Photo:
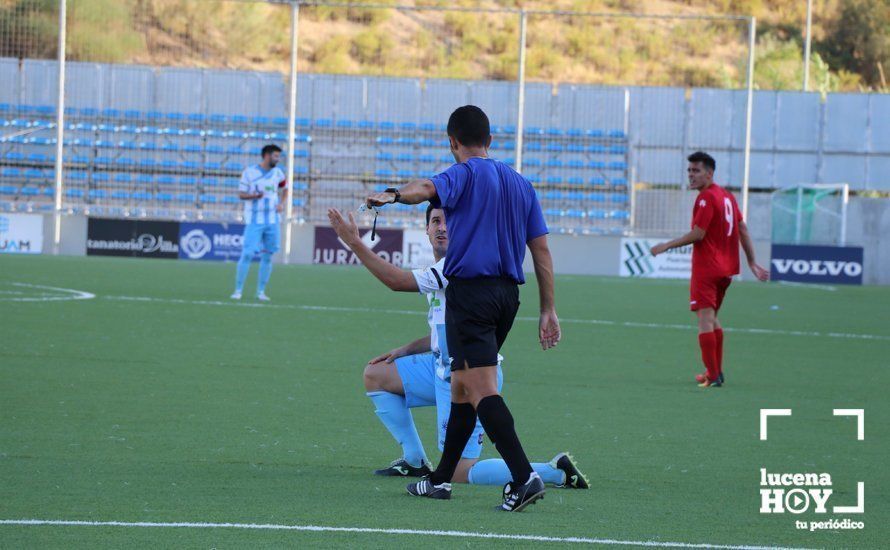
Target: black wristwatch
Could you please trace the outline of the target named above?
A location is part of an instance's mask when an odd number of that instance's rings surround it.
[[[393,187],[392,187],[385,189],[384,192],[389,193],[393,193],[395,197],[393,203],[399,203],[401,198],[401,195],[398,189]]]

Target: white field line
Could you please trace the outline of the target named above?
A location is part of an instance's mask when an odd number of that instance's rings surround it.
[[[192,300],[135,296],[109,296],[101,296],[107,300],[211,306],[282,309],[292,310],[370,313],[427,316],[426,312],[411,310],[367,308],[355,307],[323,306],[288,304],[274,304],[254,302],[202,300]],[[890,335],[880,335],[876,334],[790,330],[753,328],[724,327],[725,332],[790,336],[868,340],[890,341]],[[559,322],[569,324],[583,324],[637,328],[665,329],[689,331],[696,329],[694,325],[589,319],[561,318]],[[526,322],[538,322],[539,318],[518,316],[515,320]]]
[[[44,302],[59,301],[86,300],[95,298],[95,294],[83,291],[50,286],[13,282],[11,284],[15,286],[43,290],[55,291],[58,294],[53,294],[43,293],[35,295],[28,295],[25,293],[20,293],[22,297],[6,298],[0,298],[0,301],[25,302]]]
[[[208,529],[225,528],[229,529],[351,533],[444,537],[491,539],[521,541],[650,547],[719,549],[726,550],[805,550],[782,547],[754,545],[732,545],[659,541],[638,541],[579,537],[559,537],[536,535],[522,535],[457,531],[344,527],[304,525],[233,523],[177,522],[132,522],[21,519],[19,520],[0,520],[0,525],[41,526],[77,526],[143,528],[179,528]]]

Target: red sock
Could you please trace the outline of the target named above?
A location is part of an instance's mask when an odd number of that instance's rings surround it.
[[[699,338],[702,360],[707,370],[707,376],[710,381],[717,381],[719,374],[719,368],[717,360],[717,343],[714,331],[706,333],[700,333]]]
[[[723,347],[723,332],[722,328],[718,328],[714,330],[716,342],[716,356],[717,362],[718,374],[722,374]]]

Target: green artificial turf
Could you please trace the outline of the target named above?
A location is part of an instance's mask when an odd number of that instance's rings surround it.
[[[504,393],[530,458],[547,461],[559,451],[570,450],[593,482],[591,491],[550,490],[543,502],[521,515],[496,513],[500,487],[456,486],[451,502],[415,500],[405,495],[404,480],[376,478],[369,473],[400,454],[364,394],[361,373],[367,359],[426,333],[425,300],[417,295],[391,293],[359,267],[277,266],[267,291],[275,302],[260,306],[247,297],[239,306],[229,303],[234,265],[179,261],[1,256],[0,265],[0,518],[141,522],[218,522],[459,531],[643,541],[819,547],[886,547],[888,537],[888,384],[890,380],[890,287],[815,288],[743,282],[731,286],[721,317],[726,329],[725,388],[702,390],[691,379],[701,368],[686,282],[564,276],[557,279],[557,303],[565,338],[555,351],[541,352],[536,341],[536,292],[533,282],[523,288],[520,317],[504,348]],[[505,547],[532,543],[417,535],[225,529],[0,525],[0,547],[416,547],[421,545]],[[830,472],[835,485],[829,505],[854,505],[856,481],[865,481],[865,515],[760,515],[760,470],[775,472]],[[793,523],[833,517],[865,521],[864,531],[804,532]],[[415,409],[415,419],[429,455],[436,458],[434,410]],[[792,408],[793,417],[771,420],[768,441],[759,441],[759,408]],[[831,416],[834,408],[865,408],[865,441],[856,441],[855,419]],[[47,286],[93,293],[91,300],[38,301],[64,294]],[[245,296],[253,295],[253,272]],[[488,443],[483,456],[497,454]]]

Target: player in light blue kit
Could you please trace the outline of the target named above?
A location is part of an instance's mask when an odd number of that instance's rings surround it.
[[[436,263],[428,268],[409,271],[400,269],[382,259],[363,243],[352,213],[346,221],[338,210],[332,209],[328,212],[330,222],[340,238],[351,248],[369,271],[392,290],[425,294],[430,307],[428,318],[431,334],[372,359],[364,370],[364,380],[368,396],[376,407],[376,414],[402,448],[404,454],[388,467],[375,471],[376,475],[421,477],[430,473],[429,463],[415,426],[410,408],[435,405],[437,409],[438,445],[442,450],[451,406],[450,369],[445,332],[445,289],[449,283],[442,273],[448,242],[444,211],[430,206],[426,211],[427,233],[431,243]],[[512,474],[502,459],[480,460],[484,432],[479,422],[464,450],[452,481],[488,485],[502,485],[510,481]],[[588,488],[589,484],[568,453],[560,453],[549,462],[531,464],[545,482],[568,488]],[[502,384],[502,377],[498,366],[498,385]]]
[[[253,257],[257,253],[261,254],[256,298],[261,301],[271,300],[264,292],[272,271],[272,258],[280,245],[280,215],[286,196],[286,176],[278,166],[282,149],[273,144],[263,146],[261,153],[262,163],[244,169],[239,185],[239,197],[244,203],[244,217],[243,250],[237,265],[235,292],[231,295],[231,299],[240,300]]]

